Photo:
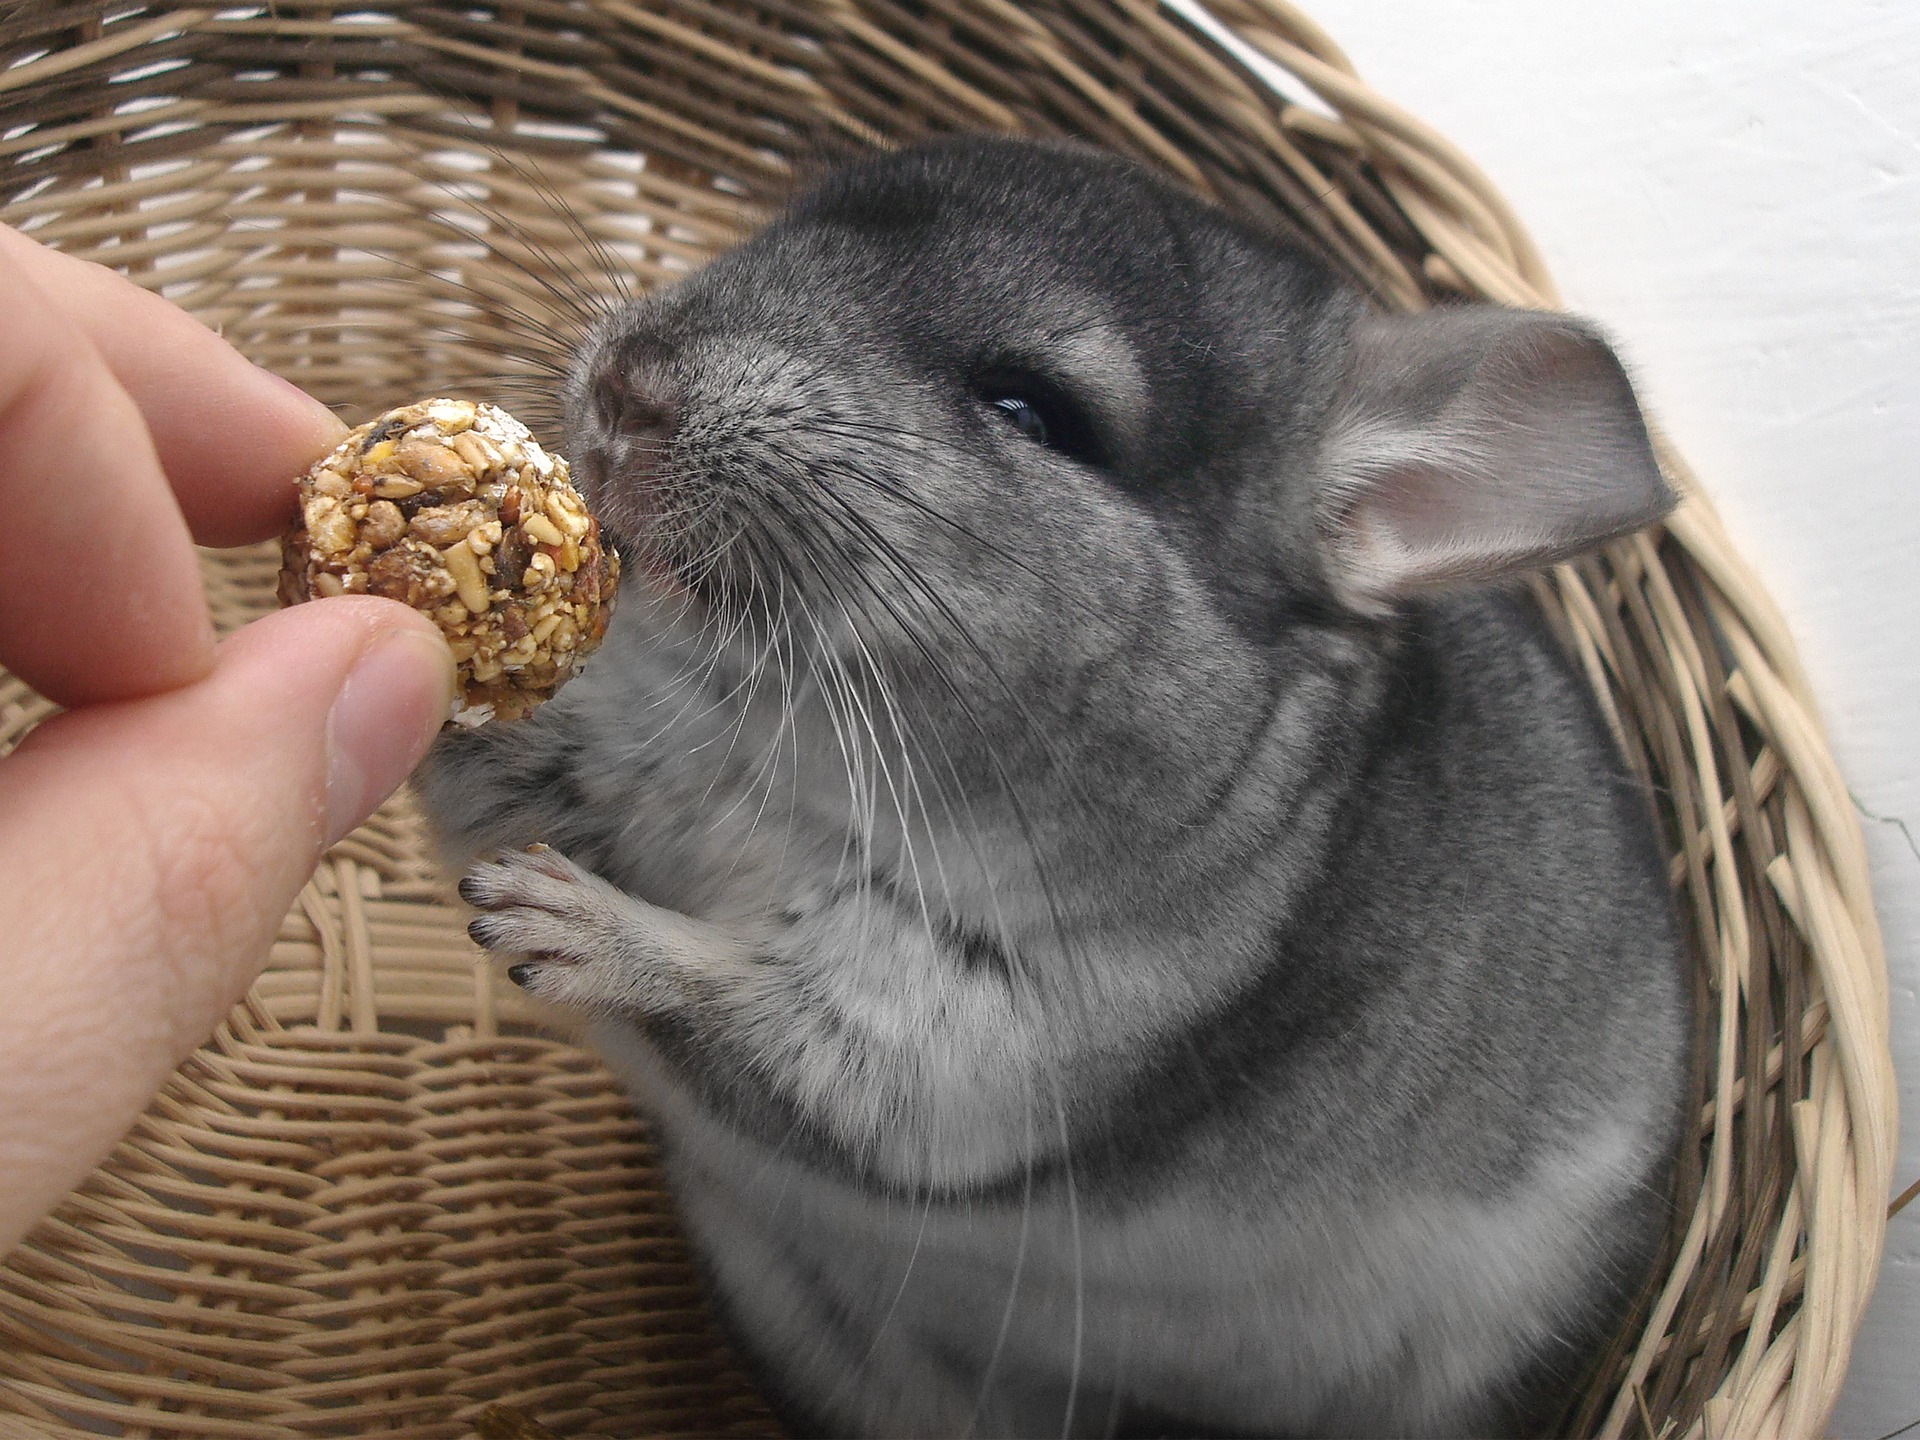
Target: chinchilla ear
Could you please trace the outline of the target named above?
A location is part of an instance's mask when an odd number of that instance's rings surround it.
[[[1656,521],[1677,499],[1659,472],[1630,382],[1610,346],[1582,321],[1556,314],[1473,306],[1442,308],[1411,316],[1365,316],[1356,325],[1345,382],[1334,409],[1318,515],[1320,541],[1334,585],[1355,609],[1377,612],[1420,589],[1493,579],[1554,561]]]

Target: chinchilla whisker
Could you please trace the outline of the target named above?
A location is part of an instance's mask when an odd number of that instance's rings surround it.
[[[852,533],[909,588],[936,605],[964,643],[991,667],[991,658],[941,597],[937,595],[892,543],[881,534],[870,519],[828,486],[819,484],[803,472],[795,471],[796,484],[807,484],[813,498],[825,500],[833,509],[832,520],[838,526]],[[1016,705],[1019,697],[1006,687]]]
[[[558,453],[563,417],[551,381],[543,382],[531,376],[517,376],[502,372],[491,374],[480,373],[460,376],[461,385],[477,396],[491,396],[545,442],[551,440],[547,447],[551,453]]]
[[[929,759],[916,727],[910,724],[894,687],[876,658],[866,653],[867,669],[889,724],[898,739],[902,772],[908,793],[905,808],[917,807],[945,909],[951,910],[956,896],[939,843],[941,827],[936,824],[925,790],[929,784],[945,818],[945,830],[961,835],[983,872],[986,862],[978,825],[970,805],[965,805],[968,823],[964,829],[938,772],[929,773],[923,786],[920,763]],[[918,904],[928,929],[930,944],[936,941],[934,925],[929,908],[925,880],[915,857],[909,852]],[[901,814],[903,833],[912,834],[908,815]],[[847,622],[857,631],[859,624],[850,613]],[[844,613],[848,603],[844,598],[840,602]]]
[[[391,262],[398,268],[420,270],[413,278],[393,277],[384,283],[409,289],[409,306],[417,326],[424,315],[433,327],[426,335],[443,334],[451,341],[484,345],[491,355],[536,365],[557,379],[564,378],[573,351],[566,334],[555,334],[555,317],[529,311],[522,302],[527,298],[505,289],[487,289],[469,280],[455,278],[417,266],[396,255]],[[418,295],[423,289],[434,293],[438,303],[432,310],[418,305]]]
[[[549,359],[538,353],[510,354],[493,345],[488,352],[492,358],[519,361],[556,382],[564,378],[564,369],[559,359],[565,352],[556,346],[546,353],[556,358]],[[457,324],[451,317],[446,320],[447,330],[444,336],[429,330],[423,332],[418,317],[409,317],[404,326],[410,341],[415,347],[433,340],[439,340],[443,343],[463,345],[471,343],[472,335],[459,333]],[[375,326],[364,318],[347,318],[332,320],[317,317],[302,321],[302,328],[312,334],[350,334],[364,332]],[[524,338],[521,330],[506,331],[503,327],[503,333],[511,333],[517,338]],[[394,285],[409,283],[394,279]],[[532,326],[534,322],[528,318],[525,325]],[[539,345],[539,341],[529,341],[529,345]]]
[[[783,577],[779,589],[777,610],[772,621],[767,648],[768,662],[759,668],[771,673],[779,689],[777,721],[773,735],[767,742],[756,771],[746,782],[747,792],[761,786],[765,791],[750,834],[771,799],[778,776],[780,752],[792,733],[795,721],[792,605],[797,598]]]
[[[736,621],[732,630],[707,647],[708,652],[704,660],[697,659],[682,668],[676,682],[682,682],[685,693],[676,712],[665,721],[650,739],[651,743],[670,733],[684,722],[694,711],[695,705],[707,691],[728,646],[743,622]],[[748,681],[750,675],[743,675],[730,690],[721,695],[711,697],[698,713],[704,715],[727,705]],[[673,692],[671,687],[666,691],[670,696]]]
[[[519,217],[471,192],[487,188],[487,179],[478,172],[431,181],[452,205],[486,221],[495,233],[461,226],[440,213],[427,216],[455,240],[475,244],[534,283],[557,304],[587,326],[614,314],[616,308],[595,291],[586,272],[568,257],[554,252]],[[501,243],[501,236],[512,241],[566,283],[560,284]],[[558,208],[562,215],[572,215],[563,202]]]
[[[853,527],[878,559],[918,598],[927,601],[953,634],[971,649],[990,674],[1031,737],[1065,775],[1073,774],[1047,734],[1001,671],[997,663],[943,597],[932,589],[890,542],[844,500],[823,487],[816,492],[833,504],[836,519]],[[1000,772],[1009,802],[1017,811],[1036,862],[1040,853],[1036,837],[984,724],[979,720],[963,691],[951,681],[933,646],[892,605],[876,587],[871,592],[886,605],[905,637],[915,646],[962,713],[986,741],[995,768]],[[1067,796],[1085,808],[1090,817],[1098,813],[1076,785],[1069,788]]]
[[[966,826],[962,825],[937,771],[930,777],[950,830],[963,836],[988,886],[998,929],[1004,936],[1008,928],[999,909],[997,889],[991,884],[991,872],[977,818],[937,726],[916,726],[909,724],[881,663],[860,639],[867,670],[881,695],[891,724],[905,750],[909,776],[920,811],[930,837],[937,832],[912,762],[912,751],[918,751],[923,759],[930,759],[918,735],[921,730],[933,736],[966,814]],[[832,584],[824,567],[820,573],[857,637],[864,630],[878,631],[863,602]],[[837,545],[823,537],[823,547],[841,561],[836,572],[865,587],[868,583]],[[945,898],[952,902],[951,884],[936,846],[933,851]],[[896,614],[895,626],[905,628],[905,618]],[[925,896],[923,887],[919,898],[924,910]]]
[[[858,888],[866,886],[871,872],[871,827],[862,823],[865,761],[852,737],[852,723],[841,693],[846,680],[832,653],[807,646],[809,670],[817,684],[822,707],[827,718],[844,774],[849,806],[849,822],[842,838],[835,879],[842,884],[850,874]],[[809,612],[809,624],[816,623]]]
[[[514,397],[514,414],[521,419],[521,407],[540,410],[551,422],[556,449],[560,448],[562,408],[559,390],[563,377],[537,357],[507,357],[516,362],[509,368],[467,371],[461,376],[463,383],[488,386],[501,394]]]
[[[644,541],[667,561],[686,571],[700,569],[722,557],[727,544],[726,527],[732,517],[723,496],[709,495],[688,506],[683,495],[674,494],[672,507],[651,522]],[[682,543],[690,538],[699,541],[703,548],[687,551]]]
[[[766,803],[770,805],[779,775],[780,750],[783,742],[790,754],[786,822],[774,870],[777,886],[779,878],[784,876],[792,846],[799,802],[800,737],[795,693],[799,667],[790,611],[783,602],[777,642],[775,668],[780,689],[779,723],[767,751]],[[770,907],[773,903],[775,890],[770,887],[767,898]],[[764,814],[764,810],[755,817],[754,830]]]
[[[1071,1141],[1064,1108],[1061,1102],[1061,1085],[1057,1067],[1050,1064],[1047,1071],[1053,1082],[1052,1107],[1059,1135],[1061,1164],[1069,1227],[1074,1289],[1074,1328],[1067,1396],[1061,1428],[1062,1440],[1070,1440],[1079,1392],[1084,1355],[1085,1331],[1085,1291],[1080,1209],[1073,1165]]]
[[[842,853],[842,864],[849,868],[859,888],[870,886],[874,865],[874,816],[877,805],[874,769],[859,742],[855,709],[849,694],[851,681],[832,649],[816,649],[816,669],[824,665],[823,697],[827,702],[846,773],[851,821]],[[863,927],[869,922],[862,916]]]
[[[587,249],[599,266],[602,276],[612,281],[618,293],[615,299],[621,303],[630,303],[634,297],[634,290],[623,258],[605,241],[595,235],[565,195],[550,182],[536,161],[529,156],[508,154],[497,147],[490,147],[514,175],[541,197],[566,224],[569,230]],[[609,304],[603,312],[610,316],[618,308]]]
[[[1107,628],[1113,624],[1111,618],[1055,585],[1050,578],[974,528],[915,495],[896,479],[879,474],[857,461],[846,460],[840,469],[850,478],[897,503],[902,504],[992,555],[995,559],[1025,573],[1052,590],[1058,602]],[[891,441],[913,439],[918,443],[957,456],[963,453],[953,447],[881,425],[858,422],[836,417],[832,420],[811,422],[824,434],[844,434],[849,438],[874,438]]]
[[[836,727],[848,770],[849,800],[858,822],[850,833],[860,836],[862,846],[854,878],[862,891],[870,889],[875,869],[874,841],[878,831],[879,789],[883,778],[896,795],[882,744],[858,693],[856,682],[838,648],[832,644],[811,601],[804,608],[816,642],[811,649],[816,674],[823,673],[823,692],[837,708]],[[864,931],[871,921],[863,911],[861,922]],[[903,843],[911,845],[911,836],[903,833]],[[858,743],[863,730],[868,744]],[[817,567],[817,556],[809,554],[810,561]]]
[[[735,714],[735,722],[726,728],[727,748],[720,758],[722,768],[731,759],[774,650],[774,641],[778,631],[778,607],[769,592],[769,578],[780,582],[784,598],[785,579],[776,565],[768,565],[764,540],[755,526],[744,526],[734,544],[755,560],[746,569],[749,589],[742,607],[742,617],[757,611],[761,621],[757,633],[743,618],[734,633],[758,648],[753,658],[740,667],[740,677],[726,697]]]
[[[532,355],[502,355],[494,357],[513,362],[512,368],[466,371],[462,378],[470,383],[491,385],[502,392],[517,395],[516,405],[537,405],[555,420],[554,431],[557,443],[561,410],[560,386],[564,380],[564,373],[546,359]]]
[[[849,673],[847,694],[864,726],[875,758],[876,789],[879,780],[884,779],[900,826],[900,847],[912,879],[930,949],[938,945],[937,929],[926,901],[926,889],[913,837],[914,829],[909,812],[909,795],[918,796],[918,787],[911,764],[911,755],[903,743],[899,748],[901,777],[896,779],[869,703],[861,699]],[[852,617],[842,601],[841,610],[867,663],[868,673],[878,680],[879,672]],[[933,862],[940,877],[943,893],[951,898],[951,889],[936,846],[930,844]],[[896,735],[901,731],[896,717],[891,718]],[[923,815],[926,807],[923,799],[919,800]]]
[[[794,695],[795,661],[789,588],[782,582],[766,651],[775,660],[750,667],[758,673],[772,671],[780,691],[777,724],[756,769],[742,784],[742,797],[727,811],[734,814],[758,789],[762,793],[746,829],[748,843],[756,836],[772,802],[780,771],[780,752],[784,743],[792,752],[795,767],[799,760],[799,742]],[[799,796],[796,775],[791,773],[785,830],[774,870],[776,878],[785,873],[786,861],[791,846]],[[724,877],[730,880],[747,853],[748,844],[740,845],[729,862]],[[751,693],[742,704],[741,719],[753,698]],[[771,906],[775,890],[768,890],[768,902]]]
[[[677,567],[680,575],[690,589],[697,591],[719,580],[720,567],[737,548],[744,524],[740,517],[729,512],[725,506],[716,507],[716,523],[710,527],[714,533],[706,552]],[[744,621],[751,621],[751,615],[741,606],[738,616]]]
[[[790,631],[797,655],[803,656],[808,678],[826,716],[845,777],[850,815],[854,820],[843,837],[840,867],[843,878],[850,870],[857,886],[865,888],[871,873],[871,803],[866,798],[873,788],[863,777],[870,773],[870,766],[862,747],[855,742],[854,707],[849,697],[851,682],[831,645],[826,642],[823,626],[804,586],[795,585],[799,615],[814,638],[811,644],[802,644],[798,635]]]
[[[732,719],[718,734],[692,747],[692,754],[707,751],[719,740],[724,740],[724,747],[714,756],[708,783],[701,797],[701,809],[706,810],[715,789],[721,784],[736,753],[764,677],[768,659],[774,648],[769,636],[762,641],[760,654],[755,660],[741,667],[740,677],[725,695],[716,697],[716,704],[710,708],[732,713]],[[718,831],[747,798],[743,795],[724,811],[710,813],[707,829]],[[764,583],[756,572],[751,583],[757,596]]]
[[[802,525],[776,498],[769,496],[766,501],[769,511],[780,519],[780,528],[793,536],[796,547],[825,597],[838,607],[847,625],[848,634],[866,662],[866,671],[877,686],[884,686],[884,674],[868,648],[865,636],[835,578],[836,573],[852,573],[853,569],[844,555],[822,535],[806,533]],[[876,725],[866,702],[861,700],[849,677],[848,699],[861,710],[877,752],[884,754]],[[824,629],[816,626],[816,636],[823,650],[833,650]],[[896,718],[893,729],[904,740],[904,733]]]
[[[728,745],[714,769],[714,776],[702,801],[703,808],[738,746],[754,703],[768,671],[773,668],[768,662],[775,651],[777,640],[786,616],[788,584],[786,574],[783,569],[775,575],[780,587],[777,610],[772,601],[766,601],[768,624],[760,657],[756,662],[746,667],[747,688],[736,710],[734,722],[728,729]],[[736,803],[717,815],[711,828],[716,828],[750,798],[754,783],[750,779]],[[765,599],[765,581],[757,567],[752,578],[756,593]],[[761,772],[766,771],[767,756],[761,758]]]
[[[441,292],[442,298],[457,303],[473,305],[482,315],[501,316],[515,323],[500,328],[520,344],[558,357],[555,373],[564,374],[574,350],[573,344],[598,318],[581,310],[568,293],[550,284],[514,258],[488,249],[512,274],[525,277],[546,293],[572,325],[574,335],[554,334],[554,315],[536,316],[519,302],[534,298],[503,282],[495,288],[483,288],[463,265],[460,277],[446,272],[452,265],[440,269],[381,246],[364,246],[364,252],[412,276],[408,284]],[[486,245],[478,236],[449,224],[448,233]]]
[[[501,233],[513,237],[555,269],[570,274],[577,284],[576,291],[554,290],[554,297],[570,306],[590,324],[595,316],[585,313],[584,304],[602,300],[586,281],[586,273],[570,260],[555,255],[514,210],[477,197],[475,192],[501,189],[499,174],[451,168],[443,163],[434,168],[433,151],[420,153],[414,171],[453,205],[485,219]],[[477,150],[483,151],[515,180],[528,189],[584,243],[624,299],[631,293],[626,264],[590,231],[563,193],[553,186],[531,160],[483,139],[483,131],[476,126],[467,140]],[[462,239],[481,244],[538,282],[539,278],[516,257],[503,255],[490,238],[473,234],[432,211],[425,217]],[[414,73],[409,80],[438,98],[452,113],[467,113],[467,98]],[[416,213],[389,197],[382,197],[413,219]],[[613,310],[602,301],[599,312],[609,316]]]
[[[501,372],[490,374],[480,373],[462,377],[463,382],[486,390],[512,402],[507,408],[520,420],[538,433],[544,432],[557,436],[560,429],[561,413],[549,381],[545,383],[535,377]],[[559,448],[556,440],[553,450]]]
[[[723,881],[730,881],[737,871],[773,799],[781,743],[789,728],[792,717],[790,682],[783,670],[774,682],[782,688],[781,706],[777,725],[754,769],[740,781],[738,798],[717,815],[712,829],[719,830],[723,818],[731,818],[753,802],[753,813],[746,823],[746,842],[737,847],[723,875]],[[736,726],[743,728],[748,713],[768,670],[782,670],[779,665],[759,666],[755,684],[736,720]],[[783,593],[775,624],[780,628],[789,623]],[[769,638],[769,650],[777,649],[777,640]],[[791,808],[789,814],[789,834],[792,820]],[[729,753],[735,744],[730,741]]]
[[[780,670],[785,698],[781,712],[781,728],[787,728],[793,719],[793,679],[799,644],[793,630],[793,606],[812,624],[812,614],[803,588],[797,584],[797,567],[781,541],[760,526],[748,526],[741,535],[741,544],[763,558],[751,569],[751,582],[758,593],[764,593],[764,574],[770,573],[779,582],[778,607],[767,606],[766,643],[759,658],[748,670]],[[788,658],[768,665],[768,660],[779,655],[783,646]],[[768,756],[778,749],[779,732],[768,748]],[[751,606],[740,609],[744,619]]]
[[[708,714],[721,709],[732,710],[735,714],[735,724],[727,727],[718,735],[694,742],[688,748],[688,754],[701,754],[710,752],[713,745],[724,736],[730,739],[728,747],[719,757],[722,762],[731,754],[731,737],[735,732],[744,707],[734,703],[735,696],[750,696],[756,682],[757,666],[750,664],[742,668],[742,673],[729,690],[722,695],[713,697],[701,713]],[[716,650],[706,672],[709,678],[724,659],[723,652]],[[690,706],[705,686],[704,682],[694,688],[686,703]],[[732,643],[729,635],[724,643]],[[714,773],[717,779],[719,766]]]
[[[1021,1200],[1019,1233],[1007,1293],[993,1345],[981,1370],[974,1409],[962,1433],[970,1438],[978,1426],[982,1409],[992,1389],[1010,1333],[1029,1248],[1034,1187],[1034,1165],[1037,1151],[1031,1095],[1025,1111],[1025,1142],[1021,1150],[1023,1157],[1023,1188]]]
[[[832,1399],[836,1399],[846,1386],[856,1383],[870,1366],[906,1292],[924,1242],[927,1228],[933,1205],[933,1196],[930,1190],[922,1200],[920,1224],[905,1262],[891,1302],[874,1328],[872,1338],[858,1368],[849,1372],[837,1385]]]
[[[819,587],[840,609],[850,635],[859,648],[875,685],[886,686],[885,669],[868,648],[867,633],[879,633],[864,605],[852,600],[846,587],[850,583],[869,590],[872,585],[831,529],[788,511],[784,505],[769,496],[769,508],[777,512],[785,528],[792,532]],[[896,626],[904,626],[904,617],[894,615]]]
[[[1035,831],[996,747],[958,685],[954,683],[936,654],[921,638],[916,627],[900,611],[892,599],[879,589],[850,562],[843,562],[843,572],[858,581],[864,591],[887,611],[897,629],[913,644],[962,712],[980,733],[1010,807],[1023,834],[1036,877],[1045,898],[1056,937],[1063,946],[1067,944],[1067,930],[1055,899],[1055,892]],[[977,819],[968,803],[969,826],[975,857],[985,875],[993,873],[981,844]],[[1004,916],[999,913],[997,894],[994,900],[996,919],[1002,934],[1008,933]],[[1018,955],[1010,952],[1008,960],[1017,966]],[[955,782],[964,794],[956,771]],[[954,769],[948,755],[949,770]]]

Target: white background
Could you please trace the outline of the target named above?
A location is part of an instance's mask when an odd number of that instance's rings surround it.
[[[1597,317],[1617,336],[1649,404],[1713,493],[1733,535],[1790,616],[1852,790],[1875,813],[1902,817],[1920,831],[1920,287],[1920,4],[1912,0],[1610,0],[1605,5],[1503,0],[1308,0],[1303,7],[1347,50],[1364,79],[1454,140],[1490,174],[1534,233],[1570,305]],[[1920,1419],[1920,1202],[1891,1227],[1886,1266],[1832,1431],[1841,1440],[1872,1440]],[[1920,1173],[1920,862],[1894,826],[1864,820],[1892,974],[1894,1047],[1906,1125],[1895,1189]]]

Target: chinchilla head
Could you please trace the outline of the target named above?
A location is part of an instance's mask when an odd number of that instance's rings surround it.
[[[1213,813],[1293,699],[1298,738],[1337,722],[1342,690],[1361,695],[1370,659],[1390,648],[1400,607],[1427,587],[1492,579],[1651,521],[1670,504],[1618,361],[1587,327],[1562,317],[1469,307],[1383,318],[1323,265],[1118,159],[1070,146],[966,137],[869,159],[831,176],[745,245],[599,325],[582,348],[565,391],[570,449],[588,499],[643,575],[711,639],[715,667],[743,694],[781,695],[792,719],[784,738],[847,786],[849,736],[873,747],[888,787],[912,771],[920,797],[866,807],[878,830],[914,811],[928,829],[1014,827],[1058,864],[1100,866],[1120,839],[1134,845]],[[771,668],[778,683],[747,685],[742,675]]]

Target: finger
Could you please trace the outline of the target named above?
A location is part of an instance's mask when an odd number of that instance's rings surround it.
[[[328,841],[361,820],[416,762],[448,712],[452,659],[431,624],[391,601],[345,598],[296,608],[259,621],[223,643],[212,675],[180,691],[56,717],[0,764],[0,913],[8,917],[0,1012],[0,1195],[0,1254],[104,1156],[181,1059],[211,1031],[256,975],[281,919]]]
[[[213,632],[190,538],[139,414],[90,342],[8,255],[0,257],[0,476],[0,664],[66,706],[154,693],[202,678],[213,663]]]
[[[0,226],[0,259],[16,263],[91,342],[143,414],[159,459],[195,538],[204,545],[236,545],[270,537],[284,526],[294,507],[294,478],[337,441],[345,428],[330,411],[291,383],[248,362],[218,336],[184,312],[103,267],[52,251]]]

